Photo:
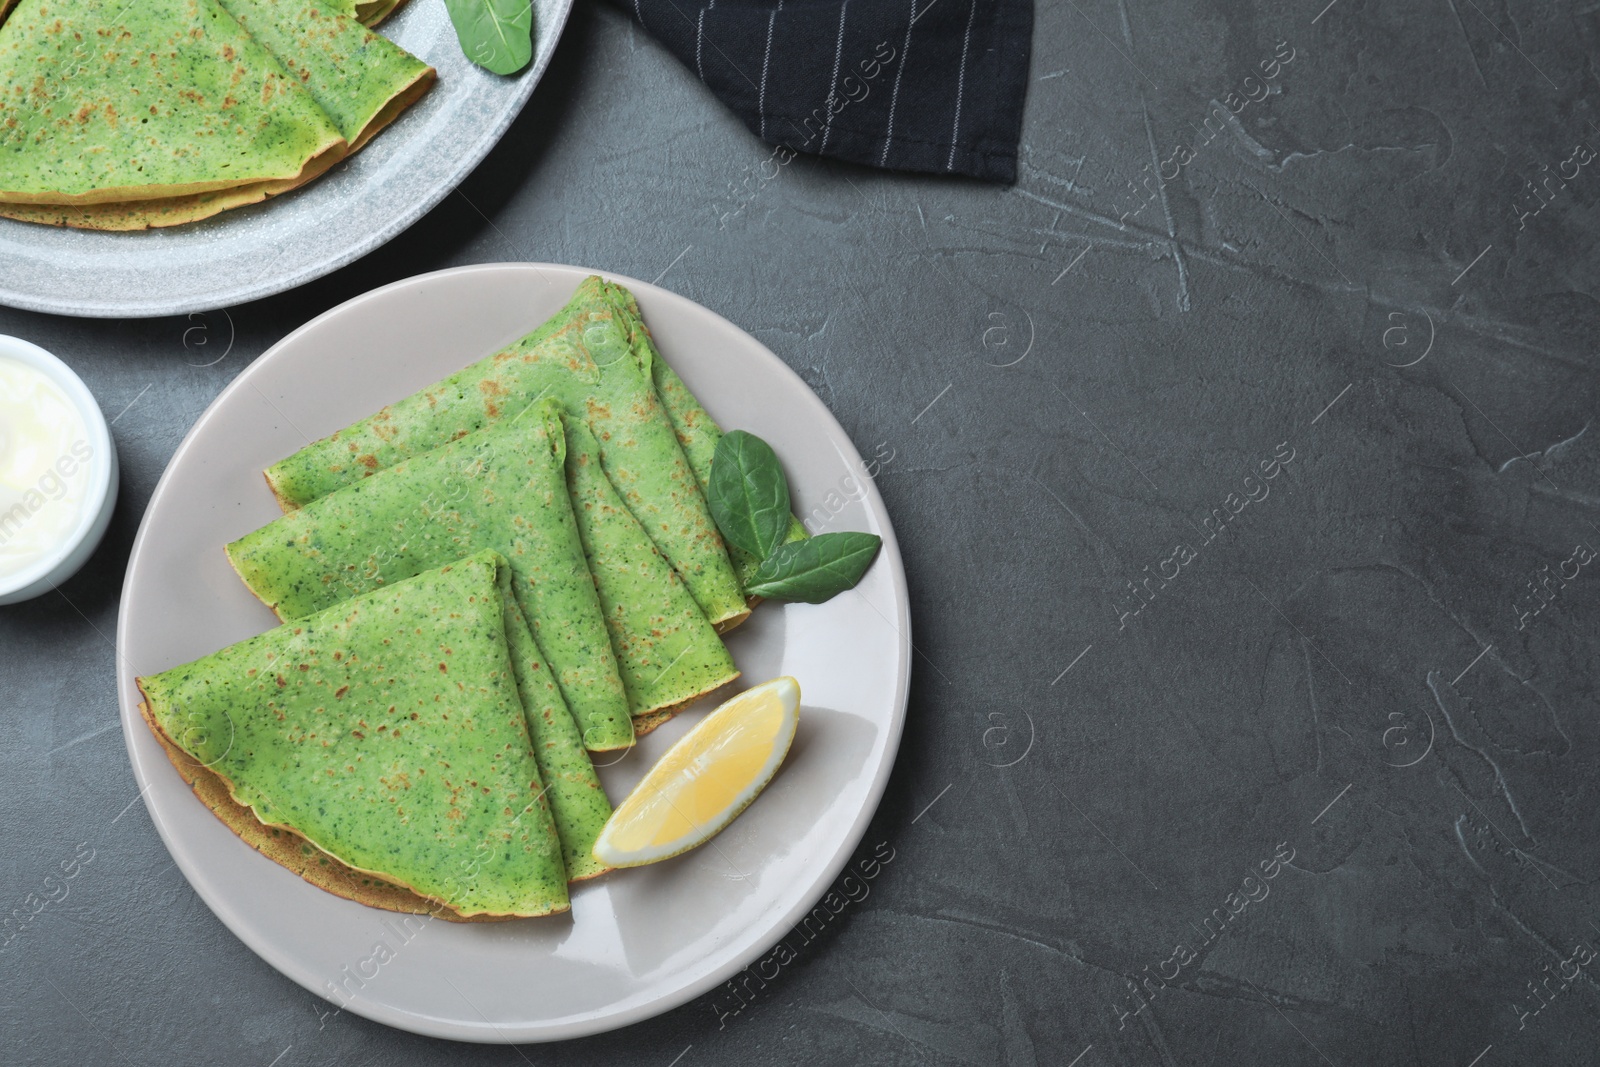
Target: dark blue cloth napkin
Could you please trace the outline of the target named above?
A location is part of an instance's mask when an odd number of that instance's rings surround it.
[[[991,181],[1014,182],[1034,18],[1032,0],[615,0],[681,60],[762,139],[778,147],[890,169],[967,175]]]

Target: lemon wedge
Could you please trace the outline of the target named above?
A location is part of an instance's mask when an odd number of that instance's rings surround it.
[[[796,678],[783,676],[750,689],[726,701],[671,747],[615,811],[594,844],[593,856],[610,867],[641,866],[676,856],[706,842],[730,824],[768,784],[787,754],[797,728],[800,691]]]

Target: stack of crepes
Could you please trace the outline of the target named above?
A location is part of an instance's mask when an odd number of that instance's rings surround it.
[[[396,8],[398,2],[334,0],[19,0],[0,26],[0,215],[21,220],[99,230],[133,230],[192,222],[302,186],[360,148],[429,89],[435,70],[368,28]]]
[[[618,750],[739,674],[719,635],[747,618],[753,604],[744,592],[756,562],[726,549],[705,501],[711,461],[722,432],[658,352],[629,292],[591,276],[555,318],[507,348],[306,448],[265,471],[286,515],[226,547],[241,578],[286,624],[261,637],[141,682],[146,717],[202,800],[255,847],[324,888],[376,906],[469,918],[543,914],[566,907],[565,882],[602,873],[592,845],[611,810],[586,751]],[[807,536],[792,520],[790,539]]]

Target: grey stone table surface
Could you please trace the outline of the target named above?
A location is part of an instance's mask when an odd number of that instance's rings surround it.
[[[338,274],[278,298],[182,319],[93,323],[0,310],[0,329],[55,349],[82,373],[106,409],[124,462],[122,499],[107,543],[62,593],[0,613],[0,902],[8,915],[75,856],[77,874],[0,954],[0,1062],[55,1064],[570,1064],[921,1063],[1123,1065],[1564,1065],[1600,1060],[1600,728],[1596,721],[1600,492],[1596,370],[1600,9],[1527,0],[1430,0],[1426,3],[1040,0],[1019,184],[1007,189],[798,159],[781,167],[687,72],[613,8],[581,3],[548,77],[507,139],[452,198],[393,244]],[[865,452],[893,454],[876,476],[905,550],[918,655],[907,732],[887,794],[862,846],[895,859],[770,981],[718,993],[625,1031],[555,1046],[478,1047],[413,1037],[326,1007],[247,951],[201,904],[169,859],[136,795],[116,719],[111,640],[126,557],[152,487],[186,430],[234,374],[303,321],[378,284],[451,264],[522,259],[566,261],[659,281],[740,323],[804,375]]]

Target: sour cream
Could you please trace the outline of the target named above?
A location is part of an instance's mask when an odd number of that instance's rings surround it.
[[[83,518],[95,455],[90,432],[76,406],[59,385],[33,366],[11,358],[0,357],[0,580],[20,574],[63,549]]]

